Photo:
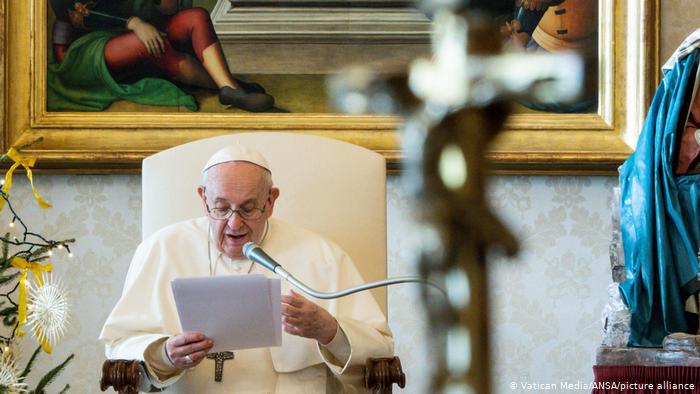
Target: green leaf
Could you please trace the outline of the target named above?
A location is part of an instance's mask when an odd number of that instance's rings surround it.
[[[3,324],[6,326],[12,326],[16,325],[17,321],[17,315],[8,315],[3,318]]]
[[[20,375],[20,377],[22,377],[26,378],[26,376],[30,373],[32,365],[34,362],[37,356],[41,350],[41,346],[38,346],[36,350],[34,352],[31,357],[28,361],[24,369]]]
[[[36,263],[39,262],[49,259],[49,257],[45,252],[43,253],[38,253],[36,254],[32,253],[27,259],[28,261]]]
[[[14,314],[17,314],[17,307],[13,306],[11,306],[0,310],[0,316],[6,316]]]
[[[21,273],[20,272],[16,272],[10,275],[0,277],[0,285],[4,284],[15,279],[20,276]]]
[[[7,242],[2,242],[2,264],[0,265],[4,268],[10,266],[11,259],[9,257],[9,243]],[[8,231],[5,235],[5,239],[9,239],[10,234]]]
[[[74,356],[74,354],[67,357],[65,361],[64,361],[56,367],[49,371],[39,382],[36,387],[34,391],[37,393],[43,393],[45,387],[49,385],[62,371],[68,363]]]
[[[3,324],[6,326],[12,326],[16,324],[18,311],[16,306],[11,306],[0,310],[0,314],[3,318]]]

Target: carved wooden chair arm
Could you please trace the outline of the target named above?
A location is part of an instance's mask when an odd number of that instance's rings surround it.
[[[141,391],[152,392],[150,385],[146,370],[142,360],[106,360],[103,364],[100,386],[101,391],[105,391],[111,386],[117,392],[121,394],[137,394]]]
[[[392,386],[395,382],[401,388],[405,388],[405,375],[402,369],[399,357],[396,356],[391,358],[367,358],[365,366],[365,388],[371,390],[373,394],[392,394]]]
[[[100,388],[103,392],[111,386],[119,394],[138,394],[139,390],[150,392],[158,392],[159,390],[150,385],[147,373],[142,361],[138,360],[106,360],[103,365]],[[401,388],[405,388],[405,377],[398,357],[391,358],[368,358],[365,365],[365,387],[375,394],[392,394],[392,386],[394,382]]]

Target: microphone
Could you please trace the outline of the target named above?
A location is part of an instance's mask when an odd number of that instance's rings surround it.
[[[262,265],[272,271],[275,272],[278,267],[281,267],[279,263],[278,263],[262,250],[260,246],[253,242],[248,242],[244,244],[242,251],[245,257],[249,259]]]
[[[393,284],[415,282],[430,285],[438,289],[447,297],[446,291],[434,282],[418,277],[409,276],[405,277],[390,278],[380,281],[363,284],[335,292],[319,292],[309,287],[295,278],[278,263],[262,250],[260,246],[253,242],[248,242],[244,244],[242,251],[245,257],[267,268],[286,280],[294,286],[306,294],[319,299],[332,299],[341,297],[361,291],[383,286],[387,286]]]

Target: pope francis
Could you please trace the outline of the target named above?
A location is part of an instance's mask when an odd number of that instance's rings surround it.
[[[271,218],[280,190],[273,186],[271,170],[262,154],[244,147],[236,145],[221,149],[210,158],[203,170],[202,185],[197,188],[206,216],[174,224],[159,231],[142,242],[136,250],[127,275],[122,295],[104,325],[100,338],[106,345],[106,357],[113,359],[143,359],[155,387],[167,387],[170,393],[328,393],[361,391],[363,365],[368,357],[392,357],[393,342],[384,316],[373,297],[366,291],[335,300],[310,301],[291,289],[282,281],[281,307],[283,331],[281,347],[251,349],[209,354],[214,342],[202,333],[181,331],[170,283],[174,278],[230,275],[263,274],[272,278],[274,274],[246,259],[242,252],[243,245],[250,241],[260,244],[269,255],[284,265],[287,271],[319,291],[332,292],[361,283],[362,279],[350,258],[335,244],[311,232]]]

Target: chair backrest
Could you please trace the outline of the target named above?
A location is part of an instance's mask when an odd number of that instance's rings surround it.
[[[195,141],[165,150],[144,159],[142,166],[142,189],[143,195],[142,234],[143,238],[168,225],[205,214],[195,189],[201,182],[201,169],[212,154],[233,141],[259,151],[265,156],[272,170],[273,182],[281,191],[273,216],[316,232],[339,244],[353,259],[366,282],[386,278],[386,168],[383,156],[367,149],[344,142],[318,136],[271,132],[258,132],[227,135]],[[373,295],[386,314],[386,289],[373,289]]]

